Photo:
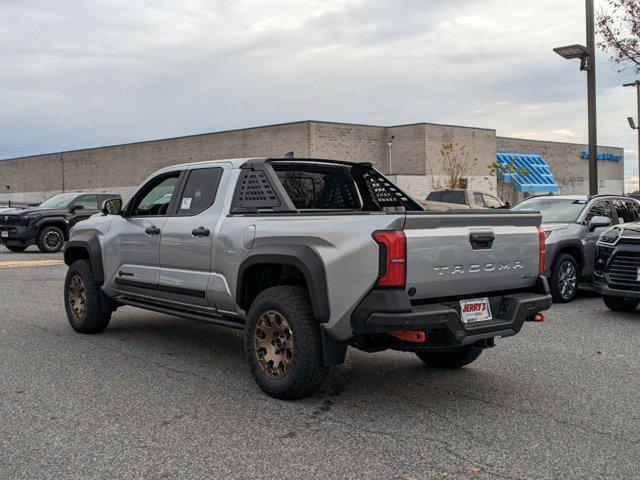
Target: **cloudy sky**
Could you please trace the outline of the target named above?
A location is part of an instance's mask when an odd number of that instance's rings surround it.
[[[553,46],[584,42],[584,0],[267,0],[113,0],[108,2],[83,0],[0,0],[0,65],[0,158],[308,119],[389,125],[422,121],[496,128],[499,135],[577,142],[586,142],[586,74],[579,72],[577,61],[568,62],[552,53]],[[619,85],[634,78],[619,74],[602,54],[599,63],[599,144],[625,147],[627,178],[637,176],[636,139],[625,118],[635,112],[635,92]]]

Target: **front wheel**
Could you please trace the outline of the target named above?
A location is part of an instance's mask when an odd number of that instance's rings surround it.
[[[578,265],[574,257],[568,254],[560,254],[554,263],[550,280],[550,288],[554,302],[561,303],[566,303],[570,302],[574,299],[578,292],[579,272]]]
[[[63,247],[64,241],[64,234],[60,228],[54,226],[50,226],[42,229],[37,238],[37,245],[40,251],[44,253],[54,253],[59,251]]]
[[[112,311],[103,309],[102,294],[99,286],[94,280],[90,260],[78,260],[70,266],[65,279],[64,290],[65,307],[68,319],[73,329],[78,332],[87,334],[100,333],[108,326]]]
[[[476,361],[482,352],[482,349],[476,346],[466,346],[451,351],[443,352],[418,351],[416,354],[422,361],[432,367],[443,369],[457,369]]]
[[[252,376],[261,389],[270,396],[280,399],[298,399],[312,394],[318,390],[328,374],[329,368],[324,367],[321,336],[318,323],[313,315],[310,301],[307,293],[303,288],[292,286],[277,286],[265,290],[259,294],[250,307],[245,328],[245,354]]]
[[[608,296],[603,296],[604,303],[610,310],[618,312],[633,312],[638,306],[640,304],[640,300],[620,297]]]

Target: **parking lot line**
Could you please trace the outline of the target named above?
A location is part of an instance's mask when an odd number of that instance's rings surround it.
[[[65,263],[61,260],[30,260],[28,261],[0,261],[0,268],[19,267],[42,266],[46,266],[61,265]]]

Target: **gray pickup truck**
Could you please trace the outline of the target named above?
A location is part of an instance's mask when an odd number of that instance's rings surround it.
[[[124,207],[120,198],[104,202],[101,213],[74,226],[64,256],[68,271],[63,292],[67,315],[72,327],[83,334],[104,331],[117,307],[127,305],[244,330],[245,356],[254,379],[267,394],[283,399],[301,398],[318,390],[331,366],[343,363],[348,345],[369,352],[391,349],[413,352],[431,367],[457,368],[471,363],[499,337],[517,335],[525,321],[540,321],[552,302],[546,280],[539,271],[544,264],[544,237],[539,228],[541,217],[536,213],[511,213],[507,211],[456,213],[427,212],[368,163],[350,163],[330,160],[257,158],[216,161],[173,166],[160,170],[147,179]]]

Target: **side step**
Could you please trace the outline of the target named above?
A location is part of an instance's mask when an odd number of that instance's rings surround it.
[[[172,315],[192,320],[205,322],[227,327],[243,330],[245,325],[244,322],[234,320],[221,316],[216,316],[179,309],[133,299],[126,297],[118,297],[117,301],[119,304],[132,306],[165,314]]]

